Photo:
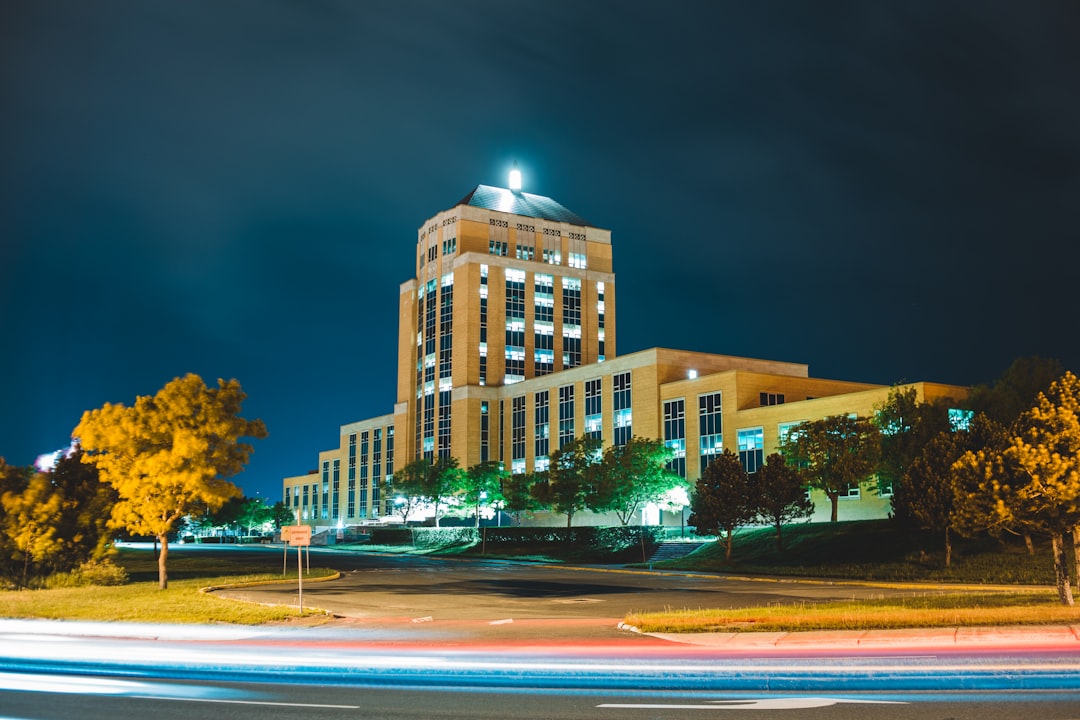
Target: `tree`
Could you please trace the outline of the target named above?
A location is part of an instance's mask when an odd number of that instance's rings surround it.
[[[14,558],[20,562],[21,567],[19,587],[26,587],[32,570],[46,564],[49,558],[62,550],[62,543],[56,532],[61,520],[63,498],[51,484],[46,474],[37,472],[29,475],[19,489],[9,489],[0,496],[0,507],[3,513],[3,530],[14,551]]]
[[[1027,534],[1039,532],[1050,535],[1059,598],[1063,604],[1072,605],[1073,599],[1065,548],[1065,535],[1072,534],[1076,546],[1080,521],[1080,381],[1071,373],[1066,373],[1039,396],[1035,405],[1019,417],[1007,438],[977,451],[968,452],[953,466],[957,476],[955,495],[957,528],[968,533],[979,530],[995,533],[1005,531]]]
[[[952,531],[956,525],[954,465],[967,452],[989,447],[1003,445],[1006,435],[1005,429],[981,413],[973,418],[966,429],[942,432],[928,442],[918,457],[911,463],[901,481],[896,487],[893,507],[904,507],[904,517],[923,529],[942,534],[944,543],[946,568],[951,566],[952,550]]]
[[[839,498],[851,488],[860,486],[874,471],[879,449],[878,434],[868,421],[843,415],[801,423],[789,436],[781,451],[789,461],[802,469],[809,486],[824,492],[831,502],[831,522],[837,522]]]
[[[601,440],[584,436],[563,445],[551,455],[549,468],[545,478],[531,487],[534,497],[554,510],[567,516],[567,527],[571,527],[574,514],[578,511],[595,506],[597,478],[601,456]]]
[[[431,505],[434,510],[435,527],[439,527],[439,522],[442,510],[447,500],[460,492],[462,485],[461,472],[456,458],[444,457],[431,461],[425,458],[420,458],[405,466],[394,478],[395,512],[402,514],[402,521],[406,522],[409,515],[424,505]]]
[[[615,512],[623,526],[627,525],[630,519],[640,508],[649,503],[659,503],[669,491],[676,487],[686,485],[686,481],[668,470],[667,465],[673,453],[662,441],[635,437],[630,438],[626,444],[620,446],[612,445],[605,450],[598,475],[598,484],[595,510]]]
[[[725,538],[725,561],[731,561],[733,533],[740,527],[753,521],[755,514],[751,499],[751,491],[747,475],[740,459],[726,448],[721,455],[716,455],[702,473],[696,484],[691,503],[690,525],[695,526],[699,534],[716,534]]]
[[[505,502],[502,494],[503,482],[507,474],[503,467],[502,463],[495,461],[487,461],[472,466],[462,475],[462,499],[469,506],[473,508],[475,527],[479,528],[480,508],[485,501],[490,505],[500,506]]]
[[[545,471],[537,474],[517,474],[504,476],[501,483],[501,494],[504,504],[504,508],[516,522],[520,522],[522,514],[536,510],[542,505],[531,489],[539,483],[547,484],[547,475]]]
[[[1039,396],[1034,407],[1022,414],[1016,424],[1016,434],[1003,455],[1026,474],[1027,482],[1019,488],[1015,498],[1021,503],[1018,512],[1050,535],[1060,599],[1064,604],[1073,605],[1066,558],[1064,535],[1072,535],[1074,543],[1080,539],[1080,380],[1068,371]]]
[[[247,420],[239,415],[245,396],[237,380],[218,380],[218,388],[209,388],[198,375],[190,374],[167,383],[155,396],[139,396],[132,407],[108,403],[101,408],[86,412],[73,433],[85,451],[83,461],[96,465],[102,480],[114,488],[119,499],[112,511],[112,525],[138,534],[155,536],[162,548],[158,559],[160,589],[167,588],[168,535],[187,514],[217,508],[241,491],[227,479],[241,471],[253,450],[242,438],[265,438],[266,430],[262,420]]]
[[[890,390],[888,398],[883,404],[876,406],[872,421],[880,436],[880,455],[877,471],[879,487],[892,491],[893,516],[904,521],[910,513],[904,503],[909,496],[903,492],[901,486],[906,472],[930,441],[941,433],[950,432],[949,401],[941,400],[932,403],[918,402],[915,387],[903,388],[895,387]]]
[[[284,526],[292,524],[295,519],[295,515],[291,509],[282,502],[278,500],[270,509],[270,520],[273,524],[275,530],[279,530]]]
[[[798,469],[787,464],[783,456],[776,452],[767,457],[765,463],[750,479],[752,490],[752,502],[757,518],[775,528],[776,534],[776,546],[778,551],[783,550],[782,526],[794,520],[810,517],[814,510],[814,503],[807,497],[805,481]]]
[[[96,466],[83,462],[84,450],[76,445],[69,452],[62,454],[49,474],[52,485],[63,497],[58,535],[63,539],[63,550],[53,561],[59,563],[58,570],[71,570],[88,561],[104,559],[112,550],[112,539],[108,529],[108,522],[117,499],[115,490],[111,485],[102,482]]]

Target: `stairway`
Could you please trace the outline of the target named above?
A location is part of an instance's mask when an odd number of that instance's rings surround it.
[[[706,543],[703,541],[662,541],[647,562],[652,563],[681,558],[686,556]]]

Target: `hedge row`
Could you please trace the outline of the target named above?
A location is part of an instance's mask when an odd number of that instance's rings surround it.
[[[444,547],[475,544],[481,541],[481,531],[485,535],[484,540],[488,546],[514,546],[543,544],[548,543],[570,545],[580,548],[619,550],[638,545],[643,541],[648,545],[654,545],[664,538],[665,527],[620,526],[608,527],[584,526],[567,528],[551,527],[488,527],[481,530],[457,527],[443,528],[372,528],[371,533],[371,543],[378,545],[412,545],[418,547]]]

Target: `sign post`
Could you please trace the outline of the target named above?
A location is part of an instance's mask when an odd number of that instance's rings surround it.
[[[302,582],[303,568],[302,547],[310,547],[311,541],[311,527],[307,525],[282,526],[282,538],[287,545],[291,545],[297,547],[298,566],[298,602],[301,612],[303,607],[302,600]]]

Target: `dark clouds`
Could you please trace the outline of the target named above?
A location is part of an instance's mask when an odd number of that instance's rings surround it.
[[[241,483],[276,498],[280,477],[313,468],[317,451],[335,446],[337,425],[390,411],[394,400],[397,285],[411,275],[416,227],[481,183],[501,184],[513,160],[524,169],[528,191],[552,196],[614,234],[621,352],[663,346],[808,362],[815,375],[888,383],[903,378],[968,383],[990,380],[1018,355],[1042,354],[1080,368],[1075,282],[1080,153],[1080,11],[1074,3],[546,2],[72,2],[5,3],[0,17],[0,454],[20,465],[62,444],[84,409],[131,400],[188,371],[239,379],[250,396],[245,411],[270,427]]]

